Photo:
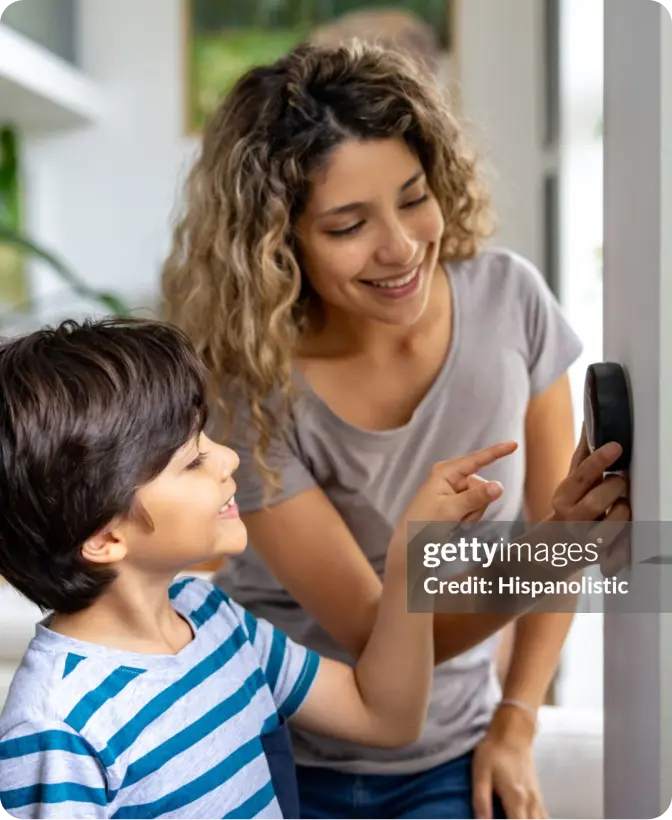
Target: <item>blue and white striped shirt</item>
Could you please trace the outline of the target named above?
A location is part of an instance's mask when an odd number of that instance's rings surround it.
[[[149,655],[129,653],[67,638],[48,629],[47,620],[39,625],[12,684],[0,721],[0,804],[15,818],[281,818],[277,786],[265,740],[287,730],[283,722],[298,709],[315,679],[320,657],[295,643],[264,620],[258,620],[207,581],[189,578],[174,582],[170,592],[174,608],[190,622],[195,638],[176,655]]]

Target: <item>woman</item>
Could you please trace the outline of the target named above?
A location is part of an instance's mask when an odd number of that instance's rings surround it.
[[[548,515],[553,490],[566,474],[575,441],[567,370],[582,349],[537,269],[513,252],[482,247],[491,230],[488,200],[457,124],[436,87],[402,55],[354,43],[340,48],[300,47],[271,66],[252,69],[238,83],[211,120],[187,186],[187,207],[163,275],[168,317],[187,331],[214,373],[224,411],[234,410],[224,433],[241,456],[236,495],[252,548],[228,564],[218,581],[244,605],[323,654],[345,659],[357,657],[374,620],[386,547],[397,519],[434,462],[502,440],[517,439],[519,451],[483,475],[502,482],[506,493],[491,508],[493,519],[512,524],[522,515],[536,521]],[[537,711],[546,695],[572,617],[561,613],[520,617],[511,661],[501,693],[495,675],[496,627],[484,616],[439,614],[435,630],[437,666],[427,726],[420,741],[399,751],[380,751],[294,732],[303,817],[492,817],[499,798],[508,817],[545,817],[531,754]]]

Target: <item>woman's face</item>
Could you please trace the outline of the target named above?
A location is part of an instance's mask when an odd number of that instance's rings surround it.
[[[444,220],[418,160],[400,138],[365,141],[348,140],[331,153],[327,168],[316,176],[304,211],[296,225],[302,268],[312,287],[325,303],[349,314],[390,324],[411,325],[420,317],[428,301],[431,279],[437,264],[439,245],[444,229]]]

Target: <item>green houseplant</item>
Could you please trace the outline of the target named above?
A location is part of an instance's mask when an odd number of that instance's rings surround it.
[[[104,307],[111,313],[117,315],[125,315],[129,314],[129,308],[120,297],[110,292],[102,291],[90,287],[53,254],[41,247],[29,238],[12,229],[0,224],[0,244],[14,248],[24,256],[36,258],[47,263],[56,274],[78,295]]]
[[[128,315],[129,309],[121,298],[113,293],[92,288],[63,261],[35,241],[21,229],[21,203],[19,177],[18,141],[16,132],[11,127],[2,127],[0,131],[0,287],[3,301],[11,306],[11,310],[5,316],[28,309],[33,306],[30,299],[23,265],[28,258],[37,259],[49,265],[52,271],[77,295],[103,307],[108,312],[115,315]],[[2,323],[0,315],[0,331]]]

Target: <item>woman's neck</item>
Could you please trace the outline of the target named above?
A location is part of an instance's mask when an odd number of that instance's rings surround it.
[[[162,655],[176,654],[194,637],[188,623],[173,609],[169,596],[169,588],[173,578],[164,577],[149,577],[124,567],[106,591],[87,609],[76,613],[55,615],[49,625],[52,630],[68,637],[134,653]]]

